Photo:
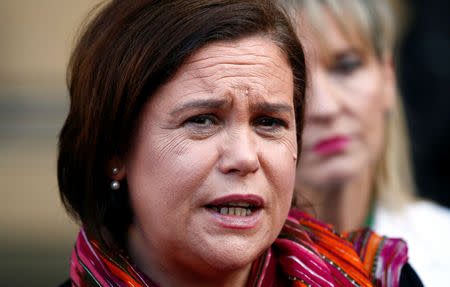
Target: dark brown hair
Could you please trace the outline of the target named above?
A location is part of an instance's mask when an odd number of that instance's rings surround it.
[[[287,18],[271,1],[249,0],[200,0],[196,1],[176,0],[114,0],[104,5],[86,27],[73,52],[68,69],[68,82],[71,103],[69,113],[60,134],[58,164],[58,180],[61,198],[67,210],[83,224],[89,234],[109,246],[108,234],[122,246],[127,228],[133,219],[129,202],[126,180],[122,181],[120,190],[113,192],[110,188],[110,180],[106,171],[107,163],[115,156],[123,158],[131,144],[141,109],[158,87],[168,82],[187,58],[200,48],[214,41],[230,41],[257,34],[272,40],[286,56],[292,68],[294,76],[294,96],[298,134],[301,134],[303,123],[303,105],[305,73],[303,51]],[[299,146],[301,137],[297,136]]]

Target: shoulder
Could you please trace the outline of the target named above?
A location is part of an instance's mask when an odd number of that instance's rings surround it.
[[[439,286],[447,281],[448,268],[449,260],[441,255],[450,253],[450,247],[448,243],[450,240],[450,209],[429,201],[421,200],[410,204],[401,210],[390,210],[381,206],[377,206],[374,223],[374,229],[381,234],[384,234],[391,237],[400,237],[405,239],[408,245],[408,250],[409,261],[420,276],[426,286]]]
[[[392,237],[399,237],[404,238],[408,242],[408,246],[412,249],[416,246],[421,246],[430,245],[425,243],[431,243],[431,239],[435,245],[440,245],[447,246],[447,243],[450,239],[450,209],[428,201],[423,200],[414,202],[399,210],[392,210],[379,205],[375,208],[375,215],[373,229],[377,232],[384,235]]]
[[[431,215],[436,216],[438,220],[443,220],[448,221],[450,218],[450,209],[440,205],[431,201],[424,200],[420,200],[420,201],[410,204],[409,211],[409,213],[422,215]]]
[[[407,229],[414,230],[414,228],[420,228],[421,232],[423,232],[424,228],[433,231],[436,227],[441,228],[445,226],[450,226],[450,209],[439,205],[430,201],[422,200],[410,203],[403,208],[394,210],[387,208],[380,204],[377,204],[375,211],[375,216],[374,229],[383,232],[394,230],[402,230]],[[432,224],[430,224],[430,218],[433,218]],[[440,224],[444,224],[441,226],[437,226]]]

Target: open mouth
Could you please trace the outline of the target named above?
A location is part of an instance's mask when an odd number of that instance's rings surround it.
[[[264,214],[263,211],[265,208],[265,200],[260,196],[252,194],[232,194],[226,196],[220,197],[206,203],[203,207],[211,214],[213,219],[221,226],[225,228],[236,229],[253,229],[261,222]]]
[[[223,204],[215,205],[207,205],[206,208],[208,208],[214,211],[223,215],[235,216],[244,217],[249,216],[254,212],[260,208],[260,207],[247,202],[228,202]]]

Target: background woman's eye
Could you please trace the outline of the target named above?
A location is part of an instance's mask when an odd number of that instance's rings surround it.
[[[349,54],[338,56],[333,66],[332,67],[332,71],[338,74],[340,74],[347,75],[352,73],[362,66],[362,62],[361,57],[353,53]]]
[[[185,120],[183,124],[188,124],[203,125],[205,126],[215,124],[218,122],[217,117],[211,114],[201,114],[203,115],[198,115],[191,117],[186,120]]]

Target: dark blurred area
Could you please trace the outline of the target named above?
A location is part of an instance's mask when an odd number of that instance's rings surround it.
[[[408,17],[410,20],[399,48],[398,78],[402,95],[404,99],[405,107],[409,128],[416,183],[420,195],[433,200],[450,208],[450,91],[448,87],[450,83],[450,1],[442,0],[405,0],[406,7],[410,13]]]

